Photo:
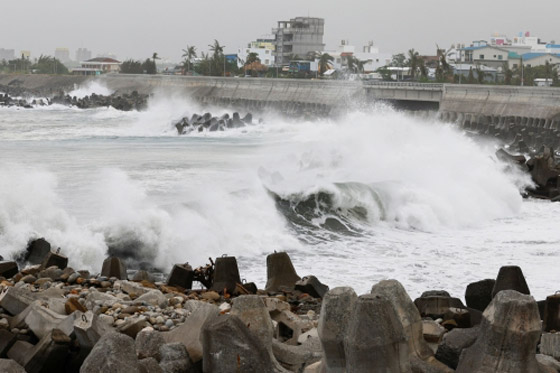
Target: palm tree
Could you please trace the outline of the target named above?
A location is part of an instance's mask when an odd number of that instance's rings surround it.
[[[158,57],[158,53],[156,52],[154,52],[152,56],[152,57],[154,68],[157,74],[156,61],[158,59],[162,59]]]
[[[252,52],[250,53],[249,53],[246,60],[244,64],[245,65],[251,64],[258,61],[259,62],[260,62],[260,58],[259,58],[257,53],[253,52]]]
[[[188,46],[187,44],[187,49],[183,49],[184,54],[181,56],[185,58],[185,60],[187,68],[187,73],[190,69],[190,67],[192,59],[197,57],[196,48],[195,46]]]
[[[412,80],[414,80],[416,73],[417,70],[419,66],[419,59],[420,61],[419,53],[413,49],[408,50],[408,59],[407,64],[410,68],[410,75]]]
[[[328,70],[329,70],[329,63],[330,61],[334,61],[334,57],[333,57],[327,53],[324,53],[320,56],[318,64],[319,71],[321,75]]]
[[[220,44],[215,38],[214,43],[215,44],[209,45],[210,49],[213,53],[213,61],[216,68],[216,71],[217,75],[222,75],[218,73],[223,61],[224,71],[224,76],[225,74],[225,57],[223,53],[223,51],[225,47],[224,45],[220,45]]]

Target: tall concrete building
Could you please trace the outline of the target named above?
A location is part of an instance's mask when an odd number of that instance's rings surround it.
[[[323,42],[324,26],[324,19],[320,18],[302,17],[297,17],[287,21],[278,21],[278,27],[272,30],[275,37],[275,60],[277,65],[290,63],[290,58],[297,56],[301,59],[306,57],[310,52],[323,51],[325,46]]]
[[[7,61],[15,59],[15,50],[13,49],[8,49],[0,48],[0,61],[5,60]]]
[[[86,61],[92,58],[92,52],[86,48],[80,48],[78,49],[77,49],[75,54],[77,63],[78,62],[81,62]]]
[[[56,48],[54,57],[63,63],[67,63],[70,62],[70,56],[68,48]]]

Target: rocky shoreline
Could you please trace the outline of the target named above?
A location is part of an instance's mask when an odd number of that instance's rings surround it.
[[[267,283],[264,289],[241,281],[235,257],[220,257],[205,266],[194,269],[188,264],[176,264],[165,281],[154,281],[152,274],[143,270],[127,271],[120,257],[108,257],[98,275],[67,267],[68,258],[59,252],[53,252],[47,240],[33,240],[15,261],[0,261],[0,372],[11,372],[376,372],[560,372],[560,295],[552,295],[540,302],[534,301],[520,267],[501,267],[496,279],[487,279],[467,285],[465,296],[466,303],[443,290],[428,290],[413,302],[398,280],[385,280],[373,285],[371,293],[359,296],[349,286],[330,289],[313,276],[299,277],[287,253],[272,253],[267,258]],[[204,289],[192,289],[198,282]]]
[[[93,93],[93,94],[80,98],[66,94],[63,92],[48,98],[28,100],[24,98],[29,92],[19,92],[16,94],[8,88],[0,86],[0,92],[10,92],[5,94],[0,93],[0,107],[17,107],[27,109],[31,109],[37,106],[47,106],[57,104],[68,106],[73,106],[82,109],[86,109],[102,107],[112,107],[117,110],[125,111],[138,110],[146,109],[149,95],[141,94],[135,91],[129,94],[113,94],[106,96]]]

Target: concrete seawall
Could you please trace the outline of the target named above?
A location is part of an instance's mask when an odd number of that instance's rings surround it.
[[[542,127],[560,127],[560,89],[554,88],[476,85],[388,83],[365,84],[361,82],[285,79],[197,77],[154,75],[121,75],[117,74],[94,77],[34,75],[0,75],[0,86],[17,86],[38,94],[54,94],[62,90],[69,91],[75,86],[90,80],[97,80],[119,93],[138,91],[142,93],[165,92],[185,94],[203,103],[237,107],[253,110],[275,108],[288,113],[305,112],[319,114],[325,114],[354,105],[370,105],[377,100],[413,104],[416,109],[431,110],[439,105],[440,114],[443,119],[463,123],[491,123],[536,124]]]

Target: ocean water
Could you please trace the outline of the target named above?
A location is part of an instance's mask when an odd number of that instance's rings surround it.
[[[8,258],[24,248],[31,237],[44,237],[69,257],[71,267],[98,272],[109,247],[120,250],[166,271],[176,262],[204,265],[210,256],[237,255],[242,278],[264,287],[266,280],[266,255],[275,251],[288,251],[300,276],[313,274],[331,287],[349,285],[359,293],[366,293],[379,280],[393,278],[400,280],[413,298],[430,289],[444,289],[462,299],[467,283],[496,276],[501,265],[521,265],[533,294],[538,300],[559,290],[557,265],[560,254],[560,233],[556,220],[560,213],[560,204],[521,198],[519,190],[530,184],[530,179],[495,159],[495,144],[471,138],[450,124],[414,117],[380,106],[352,111],[340,118],[311,121],[288,120],[271,113],[263,114],[261,124],[220,132],[178,136],[172,122],[186,115],[208,111],[217,116],[230,111],[220,108],[202,109],[182,95],[159,92],[150,101],[146,112],[121,112],[108,108],[86,110],[57,106],[30,109],[0,108],[0,254]],[[72,94],[111,93],[104,86],[92,85],[76,89]]]

